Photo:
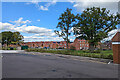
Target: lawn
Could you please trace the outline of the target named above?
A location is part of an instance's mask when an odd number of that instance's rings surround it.
[[[97,58],[109,59],[113,60],[113,54],[112,50],[108,50],[102,51],[99,50],[94,52],[95,53],[90,53],[87,49],[86,51],[84,50],[77,50],[79,51],[75,50],[57,50],[43,49],[26,49],[26,51],[31,52],[35,52],[48,53],[61,54],[69,55],[82,56],[88,57]]]

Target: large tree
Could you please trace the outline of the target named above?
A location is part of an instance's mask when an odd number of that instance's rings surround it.
[[[59,37],[62,37],[67,43],[67,50],[68,48],[68,43],[70,42],[69,37],[71,34],[70,30],[73,26],[73,25],[75,22],[75,15],[71,13],[72,9],[67,8],[67,10],[63,13],[61,14],[58,20],[59,20],[58,24],[56,28],[59,28],[61,30],[57,31],[59,30],[55,30],[55,32],[58,36],[59,34]]]
[[[18,32],[5,31],[0,33],[2,36],[2,44],[6,44],[9,45],[15,43],[13,44],[19,43],[23,41],[23,36]]]
[[[9,45],[10,43],[11,45],[12,37],[13,33],[10,31],[5,31],[1,33],[2,37],[2,45],[5,44]]]
[[[17,45],[21,45],[19,44],[23,42],[23,36],[19,33],[21,32],[13,32],[12,39],[12,43],[16,44]]]
[[[74,32],[78,37],[79,38],[87,40],[89,40],[89,47],[91,48],[88,48],[92,51],[94,50],[95,46],[99,42],[105,38],[109,37],[108,36],[108,32],[112,31],[112,30],[116,29],[116,24],[117,26],[119,22],[119,18],[120,19],[118,14],[116,15],[110,14],[110,10],[105,9],[107,8],[91,7],[93,8],[88,8],[83,11],[83,13],[79,14],[81,15],[77,14],[78,23],[74,26],[77,26],[74,28]]]

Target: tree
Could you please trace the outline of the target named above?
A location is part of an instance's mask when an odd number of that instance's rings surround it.
[[[94,49],[95,45],[98,45],[96,44],[105,38],[109,37],[108,36],[108,32],[109,32],[114,29],[116,29],[116,25],[118,25],[120,17],[120,15],[118,14],[116,15],[110,14],[110,10],[106,10],[106,8],[99,9],[101,8],[97,7],[91,7],[93,8],[89,8],[85,9],[81,15],[77,14],[77,17],[78,21],[76,25],[75,25],[76,27],[74,28],[74,32],[78,37],[79,38],[87,40],[89,40],[89,44],[90,48],[89,48],[92,52]]]
[[[10,31],[6,31],[1,33],[2,35],[2,45],[5,44],[8,46],[10,43],[11,45],[12,37],[13,33]]]
[[[13,32],[12,39],[12,43],[17,44],[15,45],[20,45],[21,42],[22,44],[23,40],[23,36],[18,32]]]
[[[72,28],[75,21],[75,17],[74,14],[71,13],[72,9],[67,8],[67,10],[63,13],[61,15],[58,20],[59,20],[58,24],[56,28],[60,28],[61,31],[55,30],[55,32],[58,36],[59,34],[59,37],[61,37],[66,41],[67,45],[67,50],[68,48],[68,44],[70,41],[68,37],[70,36],[68,35],[71,35],[70,29]]]
[[[18,32],[5,31],[0,33],[2,36],[2,45],[4,44],[11,45],[9,44],[14,44],[18,43],[23,42],[23,36]]]

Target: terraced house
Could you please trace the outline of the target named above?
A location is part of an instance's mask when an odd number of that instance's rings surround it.
[[[67,47],[67,42],[65,41],[59,41],[61,42],[53,41],[42,41],[38,42],[26,42],[23,44],[21,45],[26,45],[30,48],[53,48],[51,49],[61,48],[66,49]],[[89,49],[89,44],[87,40],[83,40],[75,38],[77,39],[73,40],[75,41],[73,42],[68,43],[68,47],[70,50],[71,46],[74,46],[76,50],[85,50]]]

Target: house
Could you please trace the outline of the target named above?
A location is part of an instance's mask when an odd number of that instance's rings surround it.
[[[112,48],[112,41],[105,41],[105,42],[101,44],[101,49],[104,50],[111,50]]]
[[[30,48],[50,48],[55,49],[60,48],[67,49],[67,42],[65,41],[59,41],[61,42],[53,41],[41,41],[39,42],[26,42],[23,44],[21,45],[26,45]],[[77,38],[73,41],[75,42],[72,42],[68,43],[68,49],[72,48],[70,47],[73,46],[74,46],[76,50],[88,50],[89,49],[89,45],[88,40],[80,39]],[[98,43],[99,45],[95,47],[100,48],[100,44],[102,43]],[[111,48],[111,47],[110,46],[110,48]]]
[[[76,48],[76,50],[85,50],[89,49],[89,44],[87,40],[83,40],[76,38],[72,44],[70,44]]]

